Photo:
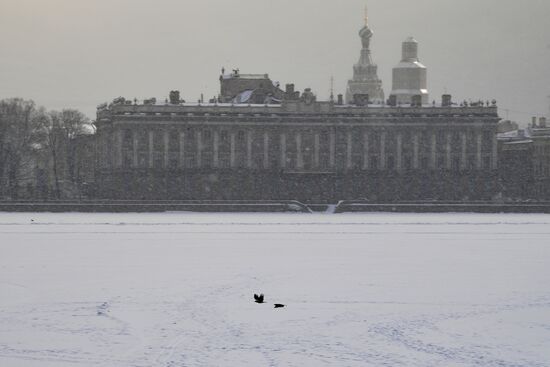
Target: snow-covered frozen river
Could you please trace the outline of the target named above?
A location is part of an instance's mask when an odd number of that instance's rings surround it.
[[[429,366],[462,367],[469,366],[528,367],[550,366],[550,215],[398,214],[200,214],[180,213],[152,214],[0,214],[0,367],[42,367],[99,366],[103,367],[276,366],[286,367],[323,366]],[[267,305],[254,304],[253,293],[265,293]],[[273,309],[273,303],[286,303],[285,309]]]

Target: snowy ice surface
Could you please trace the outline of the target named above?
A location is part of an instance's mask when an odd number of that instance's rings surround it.
[[[0,214],[0,366],[15,367],[115,366],[120,367],[175,366],[363,366],[528,367],[550,366],[550,215],[402,214],[200,214],[182,213],[148,214]],[[253,293],[265,292],[267,305],[254,304]],[[272,303],[286,303],[285,309],[274,309]]]

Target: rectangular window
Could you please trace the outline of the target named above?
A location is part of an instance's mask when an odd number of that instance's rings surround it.
[[[486,169],[487,170],[491,168],[491,158],[489,157],[485,157],[483,160],[483,169]]]
[[[379,157],[377,156],[372,156],[370,157],[370,161],[369,168],[372,170],[378,170],[379,166]]]
[[[452,170],[454,171],[458,171],[460,168],[460,162],[459,158],[453,158],[452,163]]]
[[[445,166],[445,159],[443,157],[439,157],[437,162],[437,166],[439,169],[443,169],[447,168]]]
[[[245,132],[243,131],[239,131],[237,135],[237,139],[239,143],[243,143],[245,140]]]
[[[474,157],[469,157],[468,162],[468,169],[471,170],[475,170],[476,168],[476,161]]]
[[[405,156],[404,159],[404,168],[407,170],[409,170],[413,168],[412,162],[412,158],[409,156]]]
[[[429,168],[429,159],[426,157],[422,157],[420,163],[421,169],[426,170]]]
[[[391,170],[395,169],[395,158],[392,156],[388,156],[387,161],[387,167],[390,171]]]

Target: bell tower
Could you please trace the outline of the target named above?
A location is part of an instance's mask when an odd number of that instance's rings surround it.
[[[423,105],[429,103],[429,97],[427,85],[427,68],[419,61],[418,54],[418,42],[412,37],[408,37],[402,44],[402,60],[397,66],[393,68],[393,73],[392,90],[391,95],[397,104],[414,104],[412,99],[420,98],[419,103]]]

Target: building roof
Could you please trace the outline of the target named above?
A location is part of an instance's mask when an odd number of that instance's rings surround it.
[[[402,61],[393,69],[426,69],[428,68],[418,61]]]
[[[267,74],[240,74],[232,73],[230,74],[226,74],[222,75],[223,80],[224,79],[249,79],[260,80],[269,79],[269,75]]]

